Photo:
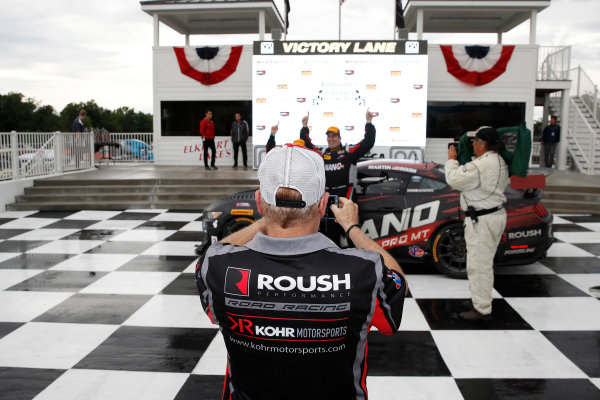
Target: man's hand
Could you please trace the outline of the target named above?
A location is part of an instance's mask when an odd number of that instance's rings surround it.
[[[367,109],[366,116],[366,121],[367,123],[371,123],[373,118],[373,114],[368,110]]]
[[[303,127],[307,127],[308,125],[309,117],[309,113],[308,111],[307,115],[302,118],[302,125]]]
[[[454,146],[450,146],[448,149],[448,159],[457,160],[458,160],[458,156],[456,147]]]
[[[278,125],[275,125],[271,127],[271,135],[273,135],[277,133],[278,131]]]
[[[334,204],[330,206],[330,208],[335,216],[335,220],[345,231],[353,225],[358,223],[358,208],[357,204],[350,200],[343,197],[339,197],[339,207]]]

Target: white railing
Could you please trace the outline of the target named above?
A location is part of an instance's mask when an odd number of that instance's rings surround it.
[[[152,163],[154,159],[153,133],[105,133],[96,135],[95,140],[96,160],[100,162],[107,161],[111,161],[117,163]]]
[[[571,46],[540,46],[538,56],[538,80],[569,80],[571,52]]]
[[[598,87],[580,66],[571,70],[572,85],[570,89],[576,92],[571,94],[581,98],[590,111],[594,119],[598,122],[598,114],[599,96]]]
[[[70,171],[88,169],[93,167],[93,138],[91,133],[63,133],[59,132],[49,133],[19,133],[14,131],[9,133],[0,133],[0,180],[19,179],[57,174]]]

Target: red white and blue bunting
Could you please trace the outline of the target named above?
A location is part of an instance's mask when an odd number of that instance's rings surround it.
[[[178,61],[181,73],[200,82],[205,85],[213,85],[223,81],[233,74],[236,70],[239,62],[242,51],[242,46],[220,46],[218,47],[202,47],[198,48],[190,47],[174,47],[174,51]]]
[[[472,85],[479,86],[484,85],[494,80],[505,72],[507,65],[511,58],[515,46],[505,46],[501,45],[487,46],[440,45],[441,50],[446,62],[447,71],[461,81]]]

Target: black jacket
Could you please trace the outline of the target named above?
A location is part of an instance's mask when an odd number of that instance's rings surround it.
[[[204,309],[213,323],[219,325],[227,347],[228,363],[223,399],[265,400],[274,399],[366,399],[367,351],[367,335],[372,324],[382,333],[391,335],[398,330],[402,314],[406,282],[403,276],[385,267],[381,256],[376,252],[353,249],[341,249],[320,233],[300,237],[284,238],[270,237],[259,233],[245,246],[236,246],[219,242],[212,245],[196,268],[196,280]]]

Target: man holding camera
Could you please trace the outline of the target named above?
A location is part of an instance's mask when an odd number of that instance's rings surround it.
[[[493,269],[493,260],[506,225],[506,213],[502,205],[506,200],[504,193],[508,180],[508,167],[498,152],[501,145],[498,134],[492,127],[483,126],[476,131],[473,141],[473,149],[476,157],[472,161],[460,166],[458,160],[457,146],[448,146],[448,160],[445,166],[446,181],[452,188],[461,191],[460,201],[461,207],[466,213],[464,221],[467,252],[467,272],[472,300],[464,303],[465,307],[471,309],[459,314],[460,318],[470,321],[482,321],[491,319],[492,307],[492,293],[494,276]]]
[[[325,175],[323,159],[319,153],[298,145],[287,144],[273,149],[265,156],[258,172],[260,187],[255,196],[262,219],[212,245],[197,265],[196,279],[204,309],[214,323],[220,325],[228,353],[228,363],[223,399],[334,399],[367,399],[366,377],[367,337],[371,325],[375,325],[382,334],[393,334],[398,330],[407,286],[401,269],[396,260],[363,233],[358,225],[358,207],[350,200],[341,197],[339,206],[331,206],[337,222],[356,245],[356,249],[340,249],[318,231],[320,219],[324,215],[329,195],[325,190]]]

